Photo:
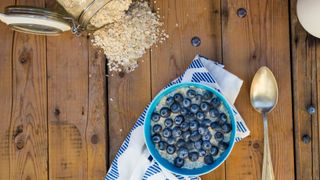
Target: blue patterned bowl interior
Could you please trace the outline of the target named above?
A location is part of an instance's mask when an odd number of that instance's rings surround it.
[[[234,114],[232,109],[228,102],[223,95],[213,88],[202,84],[196,83],[181,83],[172,86],[162,91],[155,97],[151,103],[147,112],[144,127],[144,136],[147,148],[155,160],[159,165],[172,172],[179,175],[188,176],[198,176],[209,173],[215,169],[223,163],[229,155],[233,147],[235,142],[236,124]],[[163,97],[169,94],[177,89],[185,87],[189,87],[192,86],[210,91],[218,97],[219,97],[222,102],[227,110],[229,115],[232,128],[230,139],[229,146],[213,164],[204,166],[200,168],[194,169],[177,168],[167,160],[161,157],[154,145],[151,139],[151,116],[153,112]]]

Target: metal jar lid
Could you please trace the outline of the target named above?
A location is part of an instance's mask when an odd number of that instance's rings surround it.
[[[72,30],[72,25],[75,22],[68,16],[64,15],[54,12],[47,10],[49,9],[35,7],[25,6],[7,6],[4,13],[0,13],[0,20],[4,22],[14,30],[25,33],[40,35],[58,35],[66,31]]]

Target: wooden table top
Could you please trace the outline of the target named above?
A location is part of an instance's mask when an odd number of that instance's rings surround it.
[[[263,125],[260,115],[251,107],[249,99],[249,87],[254,74],[259,67],[265,65],[269,67],[275,75],[279,86],[279,104],[269,117],[271,153],[276,180],[295,179],[302,180],[319,179],[319,120],[318,116],[320,92],[320,71],[316,71],[320,64],[320,50],[319,41],[306,33],[298,22],[295,9],[296,0],[285,1],[281,0],[262,1],[250,0],[157,0],[154,6],[159,9],[164,22],[164,27],[170,36],[169,40],[148,52],[137,70],[129,74],[111,74],[106,76],[105,57],[91,46],[87,36],[75,37],[68,33],[55,37],[46,37],[29,35],[13,32],[1,22],[0,27],[0,142],[0,179],[14,180],[19,179],[86,179],[90,180],[103,178],[119,147],[141,112],[162,87],[182,73],[197,53],[218,61],[224,64],[226,69],[243,79],[244,83],[239,96],[235,104],[251,131],[251,136],[236,144],[230,156],[225,163],[213,172],[202,178],[206,180],[213,179],[225,180],[244,179],[260,179],[262,168],[263,144]],[[52,7],[55,0],[0,0],[0,10],[11,4],[45,6]],[[198,36],[202,42],[199,47],[193,47],[190,42],[193,36]],[[317,112],[311,115],[306,110],[312,104]]]

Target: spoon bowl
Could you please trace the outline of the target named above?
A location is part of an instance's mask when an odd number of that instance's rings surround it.
[[[251,87],[250,94],[251,103],[255,110],[261,113],[267,113],[273,110],[273,109],[276,105],[278,101],[278,89],[276,80],[272,73],[270,69],[264,66],[263,65],[256,73],[253,79]]]

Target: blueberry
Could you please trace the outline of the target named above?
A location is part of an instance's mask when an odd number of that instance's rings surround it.
[[[174,160],[174,166],[179,167],[177,168],[181,168],[184,164],[184,159],[182,158],[176,157]]]
[[[209,107],[210,107],[209,103],[205,102],[202,102],[200,105],[200,109],[205,112],[209,111]]]
[[[219,132],[217,132],[214,134],[214,138],[218,141],[222,141],[224,138],[224,137],[223,133]]]
[[[170,146],[171,145],[175,144],[175,138],[171,137],[167,138],[167,142]]]
[[[206,127],[202,126],[201,125],[198,129],[198,131],[200,135],[204,135],[208,133],[209,131]]]
[[[151,116],[151,120],[155,122],[159,121],[160,119],[160,115],[157,113],[153,113]]]
[[[195,142],[194,143],[194,148],[198,150],[200,150],[202,147],[202,141],[200,140]]]
[[[196,91],[191,89],[190,88],[187,92],[187,96],[190,98],[194,98],[196,95]]]
[[[177,152],[178,153],[178,157],[183,159],[187,157],[188,155],[188,149],[185,147],[180,147]]]
[[[200,155],[196,152],[190,152],[188,156],[190,160],[190,161],[194,162],[198,160],[199,156]]]
[[[202,112],[200,111],[196,113],[196,118],[201,121],[202,120],[205,118],[205,114]]]
[[[202,136],[202,140],[207,141],[209,141],[212,137],[211,133],[206,133],[206,134]]]
[[[210,109],[209,113],[211,117],[215,118],[219,117],[220,113],[218,109],[214,108],[213,108],[211,109]]]
[[[183,131],[187,131],[189,128],[190,127],[189,122],[185,121],[180,125],[181,130]]]
[[[190,106],[191,104],[191,100],[189,98],[185,98],[182,102],[183,107],[187,107],[186,108]]]
[[[194,142],[200,140],[201,139],[201,135],[197,132],[199,131],[192,131],[190,136],[190,140]]]
[[[167,138],[171,136],[172,134],[172,133],[171,129],[167,128],[164,128],[163,132],[162,130],[162,135]]]
[[[193,130],[197,130],[199,126],[199,122],[197,120],[193,120],[191,121],[190,122],[190,128],[193,132]]]
[[[212,102],[210,102],[212,106],[216,108],[220,106],[221,104],[221,102],[218,97],[214,97],[211,101]]]
[[[180,128],[176,127],[174,127],[172,131],[172,136],[176,138],[176,137],[180,137],[182,134],[182,130],[181,132]]]
[[[180,105],[177,103],[173,103],[170,107],[171,111],[174,113],[178,113],[181,109]]]
[[[158,133],[162,130],[162,126],[158,124],[155,124],[153,127],[153,131],[154,133]]]
[[[208,150],[211,149],[212,145],[210,142],[211,141],[203,141],[202,146],[202,147],[204,150]]]
[[[227,121],[227,115],[225,113],[221,113],[220,116],[219,120],[219,124],[222,125],[226,123]]]
[[[160,116],[165,118],[169,117],[171,113],[169,108],[165,107],[164,107],[160,109]]]
[[[210,154],[213,156],[219,155],[218,154],[219,150],[218,147],[214,146],[212,146],[210,150]]]
[[[177,125],[181,125],[184,121],[184,117],[181,115],[179,115],[174,118],[174,123]]]
[[[208,100],[212,98],[213,96],[213,94],[211,92],[207,91],[206,90],[203,94],[203,98],[204,100]]]
[[[200,107],[196,104],[192,104],[190,108],[190,111],[193,113],[197,113],[199,111]]]
[[[183,97],[182,94],[178,93],[177,92],[174,96],[174,100],[178,102],[182,102],[183,101]]]
[[[183,140],[188,140],[189,139],[191,135],[190,131],[186,131],[184,133],[183,131],[182,137],[185,139]]]
[[[226,123],[222,125],[221,128],[224,133],[229,133],[230,132],[232,128],[230,124],[229,124]]]
[[[156,134],[152,136],[152,141],[155,143],[157,143],[161,141],[161,136],[158,134]]]
[[[168,145],[166,142],[160,141],[158,144],[158,148],[162,151],[166,149]]]
[[[200,103],[201,102],[203,98],[201,94],[197,94],[195,97],[195,101]]]
[[[190,111],[186,108],[181,108],[181,112],[180,110],[181,115],[186,116],[189,112]]]
[[[174,98],[172,97],[168,97],[166,100],[166,105],[171,106],[174,102]]]
[[[210,126],[212,129],[220,129],[220,125],[219,125],[218,121],[215,121],[211,123]]]
[[[179,139],[176,143],[175,145],[178,147],[182,147],[185,143],[186,142],[182,139]]]
[[[169,154],[173,154],[176,150],[175,146],[171,145],[169,145],[168,147],[167,145],[166,152]]]
[[[184,147],[188,149],[189,150],[193,150],[194,148],[194,143],[193,142],[189,140],[190,141],[187,141],[184,145]]]
[[[206,151],[202,149],[200,150],[199,151],[199,155],[200,157],[204,157],[206,155]]]
[[[166,149],[168,144],[166,142],[162,141],[161,140],[158,144],[159,151],[160,150],[165,150]]]
[[[218,143],[219,150],[220,149],[224,151],[225,150],[229,147],[229,144],[225,142],[222,142],[222,141]]]
[[[167,127],[172,127],[173,124],[173,120],[170,118],[168,118],[164,121],[164,125]]]
[[[201,123],[202,126],[209,127],[211,123],[212,122],[208,119],[204,119]]]
[[[185,114],[185,118],[188,120],[192,120],[195,119],[195,114],[191,112],[189,112],[186,116]]]
[[[204,163],[208,165],[213,164],[214,161],[212,156],[210,155],[206,155],[204,158]]]

